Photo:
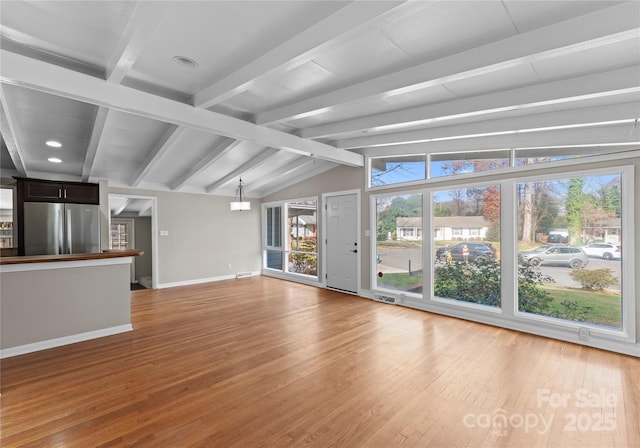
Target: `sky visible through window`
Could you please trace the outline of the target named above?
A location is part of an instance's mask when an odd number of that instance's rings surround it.
[[[371,168],[371,186],[377,186],[390,185],[425,180],[426,176],[426,161],[390,161],[384,164],[384,169]],[[452,169],[453,164],[463,162],[454,158],[453,156],[452,160],[430,161],[430,178],[436,178],[448,176],[456,174],[464,174],[493,169],[508,165],[508,159],[490,159],[466,160],[464,166]],[[539,163],[557,161],[578,157],[579,156],[557,156],[530,163]],[[522,158],[516,159],[516,165],[520,166],[525,164]],[[482,164],[484,160],[494,162],[489,164]],[[474,162],[481,162],[475,165]]]

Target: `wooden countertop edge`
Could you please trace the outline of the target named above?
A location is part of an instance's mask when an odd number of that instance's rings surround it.
[[[106,250],[101,253],[68,254],[58,255],[46,255],[22,256],[0,257],[0,265],[32,263],[58,262],[73,261],[90,260],[137,256],[143,255],[143,251],[132,249],[134,250]]]

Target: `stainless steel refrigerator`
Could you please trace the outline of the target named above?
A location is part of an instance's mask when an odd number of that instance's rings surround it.
[[[25,255],[73,254],[84,253],[100,253],[100,213],[98,205],[33,202],[24,202],[24,229]]]

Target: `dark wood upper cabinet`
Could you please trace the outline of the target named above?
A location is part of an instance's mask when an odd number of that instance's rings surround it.
[[[20,180],[18,183],[18,197],[22,196],[23,201],[35,201],[58,202],[64,202],[63,195],[63,190],[64,186],[63,183],[51,182],[46,182],[34,180],[24,180],[22,183],[23,189],[20,188]],[[22,189],[22,195],[20,194]]]
[[[27,202],[52,202],[71,203],[94,204],[99,204],[99,185],[91,183],[64,182],[43,180],[22,178],[16,178],[18,189],[18,199]]]
[[[92,184],[86,183],[84,184],[64,184],[64,190],[63,195],[66,202],[88,204],[99,204],[99,184]]]

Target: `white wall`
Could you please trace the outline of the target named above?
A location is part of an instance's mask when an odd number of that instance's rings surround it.
[[[323,211],[321,205],[321,194],[326,193],[364,189],[365,179],[365,172],[363,168],[339,166],[337,167],[263,198],[262,202],[266,203],[274,201],[304,198],[314,196],[318,196],[318,211],[317,222],[321,224]],[[370,249],[369,237],[365,237],[365,230],[370,228],[368,223],[369,203],[368,196],[365,201],[364,197],[361,204],[362,210],[362,221],[360,231],[361,246],[359,252],[361,267],[361,288],[366,290],[370,289],[369,275]],[[371,233],[375,236],[375,226]],[[319,227],[320,232],[325,231]]]
[[[109,194],[124,194],[148,196],[157,198],[157,234],[158,283],[159,287],[213,280],[235,275],[238,272],[254,272],[261,270],[260,208],[258,202],[252,201],[252,211],[230,212],[228,203],[233,198],[201,194],[183,193],[110,187]],[[168,231],[168,236],[160,236],[160,231]]]

